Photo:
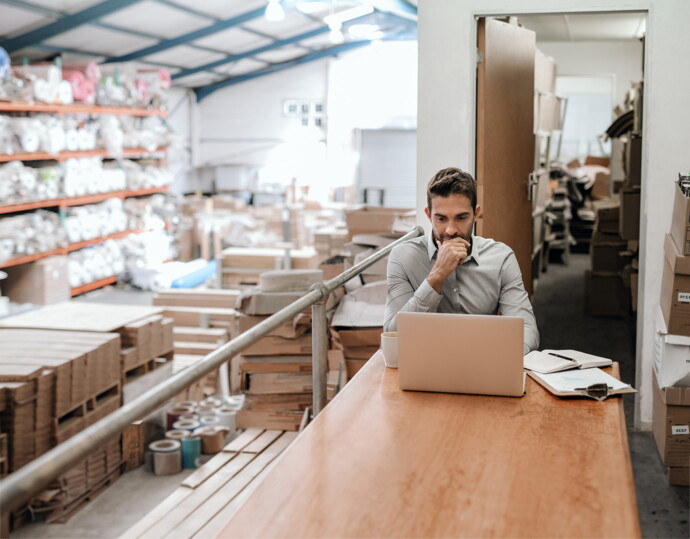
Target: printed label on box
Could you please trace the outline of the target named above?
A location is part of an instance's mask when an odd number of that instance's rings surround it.
[[[677,425],[679,426],[673,425],[675,426],[671,426],[671,434],[674,435],[686,435],[690,434],[690,426],[688,425]]]
[[[690,293],[688,292],[679,292],[678,295],[678,301],[684,303],[690,303]]]

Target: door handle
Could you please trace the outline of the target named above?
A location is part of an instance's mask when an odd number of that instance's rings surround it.
[[[534,172],[530,172],[528,176],[527,191],[527,195],[528,201],[532,201],[534,197],[533,196],[533,192],[534,188],[538,185],[538,181]]]

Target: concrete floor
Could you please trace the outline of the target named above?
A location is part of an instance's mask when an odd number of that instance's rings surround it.
[[[635,318],[592,318],[584,315],[584,272],[589,266],[589,257],[585,255],[571,255],[569,265],[550,264],[547,272],[541,276],[533,298],[534,307],[541,335],[541,348],[574,348],[620,361],[623,380],[633,383],[635,379]],[[106,538],[119,536],[173,491],[186,478],[186,473],[164,477],[155,477],[140,468],[124,475],[94,501],[88,504],[66,524],[35,524],[24,527],[12,534],[12,538],[45,537],[75,538],[80,537]],[[635,432],[631,429],[633,418],[633,396],[626,396],[624,402],[628,427],[629,441],[643,535],[650,538],[686,538],[690,536],[688,521],[689,492],[687,488],[669,486],[651,434],[647,432]],[[111,289],[81,297],[87,301],[149,304],[150,294],[126,290]]]

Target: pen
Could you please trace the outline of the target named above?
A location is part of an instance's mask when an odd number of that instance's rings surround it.
[[[578,363],[577,360],[573,359],[569,357],[565,356],[555,353],[551,352],[547,352],[547,354],[566,360],[573,362]]]

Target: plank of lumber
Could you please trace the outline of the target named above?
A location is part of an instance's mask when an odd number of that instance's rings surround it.
[[[267,430],[252,442],[248,445],[241,451],[244,453],[260,453],[266,449],[270,445],[279,437],[283,434],[283,431],[273,430]]]
[[[194,342],[174,341],[174,350],[176,354],[181,354],[200,355],[204,356],[214,351],[219,347],[215,344],[200,342]]]
[[[209,461],[205,463],[183,481],[182,486],[183,486],[195,489],[224,466],[237,455],[237,453],[221,452],[212,457]]]
[[[154,526],[188,496],[192,494],[193,489],[186,488],[179,488],[174,491],[166,498],[123,534],[120,539],[135,539],[140,537],[150,528]]]
[[[247,429],[241,434],[224,447],[223,452],[240,452],[248,445],[261,435],[264,431],[263,429],[253,428]]]
[[[219,328],[208,328],[181,326],[173,328],[174,341],[180,341],[205,342],[217,344],[227,341],[228,333],[226,330]]]
[[[171,534],[211,496],[220,489],[229,481],[243,470],[258,455],[247,453],[240,453],[225,466],[221,468],[196,489],[191,490],[191,494],[185,497],[182,503],[176,505],[172,511],[168,512],[164,519],[160,520],[140,536],[144,538],[157,539],[163,537],[167,537]],[[203,515],[200,518],[208,518]]]
[[[281,436],[261,453],[259,453],[253,461],[199,506],[166,536],[171,538],[188,538],[194,535],[228,504],[232,500],[239,494],[273,461],[287,448],[295,437],[281,433]]]

